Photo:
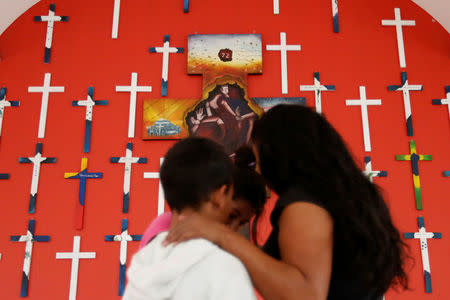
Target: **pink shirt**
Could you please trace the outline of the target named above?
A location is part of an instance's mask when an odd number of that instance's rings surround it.
[[[139,249],[140,249],[146,246],[150,240],[151,240],[157,235],[161,232],[169,230],[172,218],[172,215],[170,211],[159,216],[151,222],[151,223],[146,229],[140,242]]]

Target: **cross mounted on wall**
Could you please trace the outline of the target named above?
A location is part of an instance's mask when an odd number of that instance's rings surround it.
[[[50,4],[49,10],[49,14],[46,16],[36,16],[34,17],[34,21],[43,22],[47,22],[47,29],[45,45],[44,63],[50,63],[51,51],[53,35],[54,26],[54,22],[60,22],[58,21],[67,22],[69,18],[68,16],[56,16],[55,13],[55,4]]]
[[[50,242],[50,236],[46,235],[35,235],[35,227],[36,223],[35,220],[29,220],[28,225],[28,229],[26,235],[14,235],[10,236],[10,241],[15,242],[25,242],[25,251],[23,267],[20,295],[22,297],[28,297],[28,288],[30,277],[30,271],[32,254],[33,244],[35,242]]]
[[[91,179],[102,178],[103,174],[98,172],[96,173],[88,173],[87,168],[88,158],[83,157],[81,161],[81,167],[79,172],[64,173],[64,179],[80,179],[79,187],[78,202],[77,200],[76,210],[75,229],[81,230],[83,227],[84,211],[86,195],[86,187],[87,179]]]

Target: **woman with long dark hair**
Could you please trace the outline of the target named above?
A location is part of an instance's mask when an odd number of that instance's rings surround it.
[[[323,117],[307,107],[280,105],[271,109],[255,122],[252,138],[253,148],[257,162],[257,167],[269,185],[279,196],[271,215],[272,231],[263,248],[259,248],[223,226],[209,223],[197,216],[185,218],[172,230],[167,238],[167,244],[201,236],[210,240],[240,259],[246,266],[256,288],[265,299],[359,299],[369,300],[380,299],[389,287],[397,285],[407,289],[407,279],[403,264],[405,245],[393,223],[388,209],[379,191],[359,169],[338,133]]]

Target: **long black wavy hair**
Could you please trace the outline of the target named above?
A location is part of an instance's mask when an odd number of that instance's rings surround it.
[[[296,187],[321,202],[333,218],[334,224],[334,253],[339,252],[340,258],[333,261],[333,267],[345,268],[347,274],[352,274],[362,283],[361,290],[371,291],[380,297],[392,284],[408,289],[408,283],[403,261],[406,256],[406,245],[402,240],[399,232],[393,224],[389,210],[376,186],[364,175],[355,162],[341,137],[326,119],[308,107],[293,105],[278,105],[269,110],[255,123],[252,135],[252,141],[258,151],[261,171],[268,184],[278,195],[282,195],[289,188]]]

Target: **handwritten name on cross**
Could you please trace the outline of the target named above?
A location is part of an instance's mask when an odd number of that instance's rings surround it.
[[[35,220],[29,220],[27,234],[25,235],[14,235],[10,236],[10,241],[15,242],[25,242],[25,251],[23,267],[20,295],[22,297],[26,297],[28,294],[28,286],[30,278],[30,272],[31,262],[32,256],[33,242],[50,242],[50,236],[46,235],[39,236],[34,234],[35,230],[35,226],[36,224]]]
[[[174,47],[170,47],[170,36],[168,35],[164,35],[164,40],[163,47],[150,47],[149,50],[150,53],[162,53],[163,55],[162,70],[162,79],[161,96],[167,96],[168,79],[169,65],[169,55],[172,53],[182,53],[184,52],[184,48]]]
[[[130,186],[131,176],[131,170],[132,164],[137,163],[147,163],[147,158],[141,157],[132,157],[133,143],[127,143],[126,148],[126,157],[111,157],[110,160],[111,163],[124,163],[124,173],[123,196],[123,207],[122,212],[127,213],[129,212]]]
[[[79,186],[79,190],[78,199],[76,207],[76,212],[75,229],[81,230],[83,228],[84,210],[86,194],[86,187],[87,179],[102,178],[103,173],[88,173],[87,170],[88,158],[82,158],[81,163],[81,168],[79,172],[64,173],[64,179],[79,179],[80,181]]]
[[[72,102],[72,106],[86,106],[85,126],[84,147],[84,152],[86,153],[90,152],[91,134],[92,129],[92,125],[93,107],[96,105],[108,105],[108,100],[93,100],[94,94],[94,87],[88,87],[88,95],[86,100],[77,100]]]
[[[29,208],[28,213],[35,213],[38,187],[40,173],[40,169],[41,163],[56,163],[56,158],[51,158],[53,157],[48,158],[42,156],[43,147],[43,143],[37,143],[36,146],[35,157],[19,157],[19,163],[32,163],[33,165],[32,179],[31,183],[30,194]]]
[[[286,33],[284,32],[280,32],[280,45],[266,45],[266,50],[271,51],[280,51],[281,55],[281,72],[282,90],[282,94],[287,94],[288,92],[288,80],[287,67],[288,69],[287,62],[287,51],[300,51],[301,49],[301,45],[287,45],[286,42]]]
[[[396,155],[396,160],[401,161],[411,161],[412,170],[413,178],[414,192],[415,190],[416,208],[418,210],[422,210],[422,200],[420,180],[419,173],[419,168],[418,161],[432,161],[432,155],[421,155],[417,154],[416,145],[414,140],[410,140],[410,155]]]
[[[360,94],[361,99],[355,100],[346,100],[346,106],[361,106],[361,111],[363,130],[364,141],[365,151],[369,152],[371,151],[370,132],[369,125],[368,112],[367,107],[370,105],[382,105],[381,99],[368,100],[366,97],[366,93],[365,86],[359,86]]]
[[[10,101],[6,100],[6,93],[7,91],[6,87],[2,87],[1,89],[0,87],[0,138],[1,136],[2,128],[2,124],[3,120],[4,112],[5,107],[16,107],[20,105],[20,101]]]
[[[404,45],[402,26],[415,26],[415,21],[413,20],[402,20],[401,17],[401,13],[400,8],[394,8],[395,20],[382,20],[382,25],[385,26],[395,26],[396,30],[397,40],[398,51],[400,66],[402,68],[406,68],[406,63]]]
[[[165,204],[165,200],[164,191],[162,187],[160,179],[159,172],[144,172],[143,177],[143,178],[148,179],[158,179],[159,183],[158,188],[158,205],[157,212],[158,216],[164,213]],[[163,164],[164,158],[160,158],[160,166]]]
[[[407,73],[405,72],[401,72],[401,85],[389,85],[388,88],[389,91],[402,91],[403,93],[404,107],[405,115],[407,130],[407,135],[409,136],[413,136],[413,128],[411,108],[410,97],[409,91],[422,91],[424,86],[420,85],[410,85],[408,84]]]
[[[72,259],[71,270],[70,284],[69,293],[69,300],[76,300],[77,286],[78,275],[79,265],[79,259],[96,259],[96,252],[80,252],[80,236],[74,236],[73,243],[73,252],[56,252],[56,259]]]
[[[34,17],[34,21],[45,22],[47,22],[47,29],[45,46],[44,63],[50,63],[51,50],[52,44],[54,26],[54,22],[60,22],[58,21],[67,22],[69,18],[68,16],[56,16],[55,13],[55,4],[50,4],[49,10],[49,14],[46,16],[36,16]]]
[[[152,86],[137,86],[138,78],[138,73],[131,73],[131,86],[116,86],[116,92],[130,92],[130,106],[129,115],[128,138],[134,138],[135,132],[136,105],[137,95],[138,92],[152,92]]]
[[[432,102],[433,105],[447,105],[449,116],[449,121],[450,119],[450,86],[445,86],[446,98],[442,99],[433,99]],[[1,126],[1,123],[0,125]],[[1,130],[1,127],[0,128]]]
[[[119,271],[119,276],[118,295],[122,297],[124,292],[125,286],[126,269],[127,257],[127,243],[130,241],[139,241],[142,239],[142,235],[128,235],[128,219],[122,219],[121,234],[117,235],[105,235],[105,241],[116,242],[120,242],[120,248]]]
[[[410,232],[404,233],[404,239],[420,239],[422,261],[425,283],[426,293],[431,293],[432,291],[431,274],[429,257],[427,239],[442,239],[442,234],[438,232],[427,232],[425,226],[425,222],[423,217],[418,217],[418,222],[419,232]]]
[[[320,73],[318,72],[314,72],[314,85],[300,85],[300,91],[314,91],[315,95],[315,102],[316,112],[320,114],[322,113],[321,95],[322,91],[335,91],[335,86],[333,85],[321,85],[320,80]]]
[[[56,92],[64,92],[65,90],[64,86],[50,86],[51,78],[51,73],[45,73],[44,80],[44,84],[42,87],[38,87],[32,86],[28,87],[28,92],[31,93],[36,93],[34,92],[42,93],[41,108],[39,126],[38,134],[38,138],[44,138],[45,134],[46,121],[49,97],[49,93]]]

